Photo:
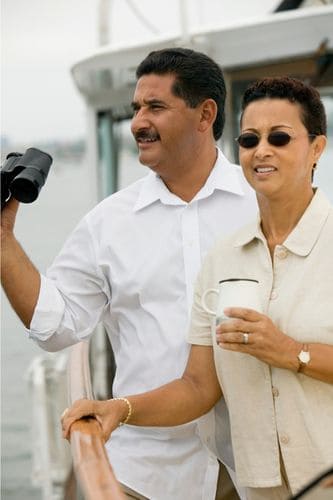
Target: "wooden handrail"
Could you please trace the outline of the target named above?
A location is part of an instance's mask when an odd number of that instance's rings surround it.
[[[70,440],[75,474],[81,487],[85,500],[124,500],[125,496],[114,474],[106,453],[100,425],[95,418],[85,418],[74,423],[71,428],[71,433]],[[69,359],[68,372],[68,387],[69,399],[71,404],[78,399],[84,398],[93,399],[89,362],[89,344],[86,342],[82,342],[72,347]]]
[[[83,419],[74,423],[71,430],[71,445],[73,457],[73,463],[76,476],[79,482],[86,500],[124,500],[125,498],[120,486],[115,477],[108,459],[101,434],[101,429],[97,420],[93,418]]]

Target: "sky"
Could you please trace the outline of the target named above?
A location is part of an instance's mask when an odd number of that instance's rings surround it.
[[[92,0],[2,0],[2,90],[1,94],[2,106],[2,117],[1,134],[14,141],[36,141],[56,138],[63,139],[73,139],[83,135],[85,124],[85,112],[84,103],[74,86],[70,74],[70,68],[74,61],[82,57],[96,46],[96,2]]]
[[[74,85],[70,72],[72,64],[91,53],[98,47],[98,7],[101,0],[1,0],[2,65],[1,90],[2,111],[1,134],[14,142],[28,143],[50,140],[74,140],[84,136],[86,128],[85,103]],[[110,38],[113,43],[148,39],[153,36],[155,31],[161,34],[176,34],[180,29],[178,0],[109,0],[109,14],[112,19]],[[225,22],[256,15],[264,10],[268,11],[280,2],[273,0],[185,0],[181,0],[184,7],[188,10],[191,25],[200,27],[214,19],[214,12],[221,12],[221,2],[225,7]],[[141,19],[134,12],[132,6],[138,6]]]

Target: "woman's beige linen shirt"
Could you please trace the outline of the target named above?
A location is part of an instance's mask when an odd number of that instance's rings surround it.
[[[216,288],[220,280],[231,278],[247,278],[259,280],[263,310],[283,332],[301,342],[315,342],[333,344],[333,208],[323,193],[318,189],[298,224],[282,245],[276,246],[272,263],[268,247],[258,222],[243,228],[232,237],[218,243],[206,259],[197,282],[189,338],[190,343],[200,345],[213,345],[217,372],[229,412],[237,478],[241,485],[251,487],[267,487],[280,485],[279,445],[291,488],[293,493],[319,473],[333,465],[333,385],[284,369],[272,367],[249,355],[222,350],[215,342],[215,318],[207,314],[202,307],[201,298],[204,291],[212,287]]]

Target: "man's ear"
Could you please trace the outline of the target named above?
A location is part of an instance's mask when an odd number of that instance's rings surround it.
[[[210,128],[212,128],[216,118],[217,112],[217,106],[216,102],[212,99],[206,99],[206,100],[202,102],[200,106],[201,110],[199,126],[199,130],[203,132]]]
[[[313,143],[314,145],[314,158],[315,162],[319,162],[318,161],[325,148],[327,143],[327,139],[326,136],[322,135],[320,135],[315,138]]]

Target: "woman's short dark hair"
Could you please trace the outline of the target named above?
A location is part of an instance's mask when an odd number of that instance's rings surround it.
[[[242,115],[247,106],[254,101],[265,98],[271,98],[288,99],[290,102],[299,104],[301,108],[301,119],[309,134],[320,135],[327,135],[327,120],[325,110],[318,91],[313,87],[298,79],[285,76],[283,77],[267,77],[259,80],[251,84],[246,90],[243,96],[242,105]]]
[[[151,52],[139,65],[136,72],[136,76],[139,80],[141,76],[154,73],[159,75],[168,74],[175,74],[175,81],[172,90],[174,95],[183,99],[189,107],[194,108],[207,99],[213,99],[217,105],[217,115],[213,127],[214,138],[217,140],[221,137],[225,121],[225,115],[224,110],[226,94],[225,82],[222,71],[218,64],[205,54],[190,49],[182,48],[166,48],[161,50]]]

